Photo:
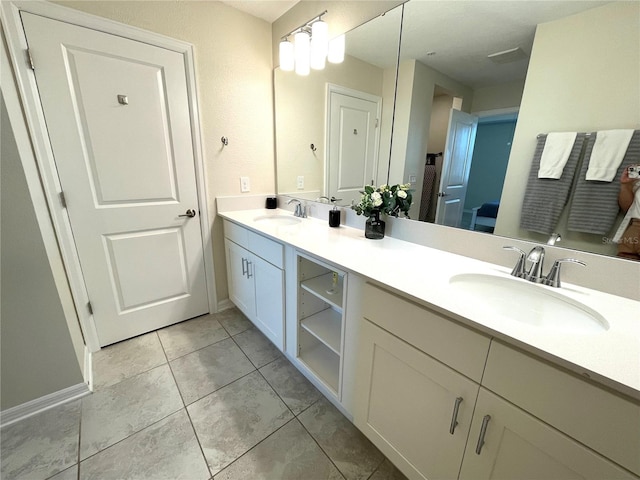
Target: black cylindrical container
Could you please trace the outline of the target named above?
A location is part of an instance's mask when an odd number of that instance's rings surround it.
[[[266,209],[276,209],[277,207],[277,197],[267,197],[266,199],[266,203],[265,205]]]
[[[329,211],[329,226],[332,227],[339,227],[340,225],[341,211],[336,209]]]

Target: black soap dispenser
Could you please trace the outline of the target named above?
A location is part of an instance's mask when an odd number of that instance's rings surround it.
[[[336,204],[337,201],[341,200],[332,196],[331,201],[333,204],[333,208],[329,212],[329,227],[340,227],[341,212],[338,208]]]

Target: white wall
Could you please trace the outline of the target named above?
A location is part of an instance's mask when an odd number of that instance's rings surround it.
[[[0,318],[1,359],[0,410],[4,410],[81,383],[83,379],[45,248],[5,105],[2,98],[0,123],[1,137],[0,233],[0,271]]]
[[[518,80],[512,82],[504,83],[487,87],[478,88],[474,90],[473,101],[471,107],[471,112],[482,112],[494,110],[515,108],[521,105],[525,80]]]
[[[543,236],[519,229],[520,212],[536,141],[536,134],[554,131],[592,131],[617,128],[640,129],[640,2],[616,2],[570,17],[538,26],[535,38],[507,172],[495,234],[543,241]],[[563,244],[572,248],[611,254],[615,252],[615,245],[608,245],[591,235],[566,231],[566,211],[557,230],[563,235]]]
[[[275,189],[273,122],[272,41],[270,23],[215,1],[98,1],[57,1],[56,3],[192,43],[195,47],[196,69],[205,161],[210,198],[209,211],[213,221],[216,215],[215,197],[240,194],[240,176],[250,176],[251,190],[249,195],[274,193]],[[228,298],[222,225],[222,221],[216,218],[213,222],[212,239],[218,301]],[[229,145],[222,149],[220,139],[223,135],[229,138]]]

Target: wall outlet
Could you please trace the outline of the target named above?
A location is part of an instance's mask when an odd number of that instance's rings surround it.
[[[409,183],[414,184],[416,183],[417,179],[416,175],[414,174],[410,175],[409,176]]]
[[[304,189],[304,176],[297,176],[297,189],[302,190]]]
[[[250,192],[250,181],[249,177],[240,177],[241,192],[243,193]]]

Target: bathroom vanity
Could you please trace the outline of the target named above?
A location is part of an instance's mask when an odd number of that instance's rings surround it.
[[[531,284],[509,276],[507,268],[391,238],[375,241],[365,239],[361,230],[346,227],[332,228],[315,218],[294,219],[288,211],[245,210],[223,213],[231,299],[342,412],[409,478],[640,478],[640,345],[639,302],[567,284],[561,289]],[[245,300],[237,293],[243,277],[252,277],[257,299],[261,288],[270,288],[267,302]],[[576,324],[551,323],[555,302],[576,317]],[[488,284],[503,292],[485,302],[478,301],[475,285]],[[535,326],[524,313],[536,310],[548,321]],[[525,302],[532,287],[531,306]],[[507,294],[513,290],[512,306]]]

